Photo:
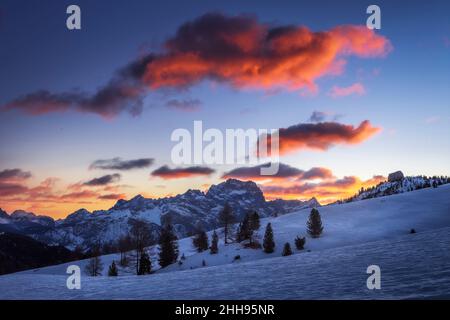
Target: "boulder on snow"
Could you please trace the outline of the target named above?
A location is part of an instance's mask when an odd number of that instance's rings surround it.
[[[400,181],[404,179],[404,173],[403,175],[402,171],[395,171],[397,172],[390,173],[388,176],[388,182]]]

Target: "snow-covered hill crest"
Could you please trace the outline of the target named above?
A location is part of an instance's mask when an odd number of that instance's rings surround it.
[[[366,189],[362,188],[357,194],[343,201],[339,201],[338,203],[346,202],[350,202],[374,198],[386,196],[403,193],[426,188],[435,187],[450,183],[450,178],[443,176],[439,177],[413,176],[404,177],[400,170],[397,173],[401,174],[401,178],[385,181],[387,182],[382,182],[375,186]]]

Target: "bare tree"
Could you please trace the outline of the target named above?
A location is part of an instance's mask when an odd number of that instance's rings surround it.
[[[227,244],[228,242],[228,237],[230,225],[235,222],[236,218],[232,210],[231,206],[227,203],[226,202],[222,210],[219,214],[219,219],[224,228],[224,243]]]
[[[141,256],[144,251],[145,247],[149,245],[151,239],[150,234],[150,229],[148,225],[145,221],[139,220],[132,220],[132,225],[130,231],[131,246],[135,251],[136,273],[137,275],[139,272],[139,264]]]
[[[88,263],[85,268],[86,273],[91,276],[102,276],[103,264],[99,256],[100,255],[100,251],[98,246],[94,246],[91,251],[93,256],[89,259]]]
[[[127,266],[128,264],[128,254],[127,256],[128,251],[132,250],[133,249],[132,240],[129,234],[125,236],[122,236],[118,241],[117,246],[120,253],[120,259],[119,264],[122,266]]]

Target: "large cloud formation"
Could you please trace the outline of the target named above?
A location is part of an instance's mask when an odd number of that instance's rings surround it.
[[[348,25],[338,26],[326,31],[315,32],[303,26],[273,26],[259,22],[255,17],[247,15],[229,16],[218,13],[208,13],[182,25],[173,37],[165,42],[163,52],[151,53],[133,61],[115,73],[114,77],[105,85],[92,93],[76,91],[54,93],[43,90],[21,96],[3,106],[5,110],[18,109],[30,114],[40,114],[52,112],[76,111],[84,113],[93,113],[106,118],[112,118],[123,112],[127,112],[135,116],[141,114],[146,88],[185,88],[207,79],[230,84],[236,88],[255,88],[266,89],[281,88],[291,90],[307,89],[316,90],[315,81],[322,76],[341,73],[346,62],[346,56],[356,56],[362,58],[384,56],[390,49],[390,44],[388,39],[363,26]]]
[[[347,125],[336,122],[303,123],[284,128],[278,129],[279,139],[279,154],[282,155],[306,149],[323,151],[328,149],[337,144],[345,144],[350,145],[360,143],[368,139],[381,130],[381,128],[372,126],[368,120],[364,120],[358,127],[351,125]],[[271,152],[271,136],[269,135],[261,138],[267,146],[267,150]]]
[[[155,170],[151,173],[152,176],[159,177],[165,179],[177,179],[191,177],[210,175],[215,172],[215,170],[207,167],[198,166],[194,166],[183,168],[170,168],[166,165],[165,165]]]
[[[328,74],[337,74],[341,72],[347,56],[372,57],[385,55],[390,50],[390,43],[386,38],[363,26],[346,25],[336,27],[328,31],[314,32],[303,26],[271,26],[259,22],[255,17],[246,15],[227,16],[211,12],[181,26],[174,37],[165,43],[166,52],[148,64],[143,79],[151,88],[189,86],[205,79],[210,79],[229,83],[235,87],[270,88],[279,87],[295,90],[303,88],[315,89],[315,79]]]
[[[154,162],[154,158],[144,158],[128,160],[123,160],[118,157],[110,159],[100,159],[95,161],[90,165],[89,169],[117,170],[128,170],[145,168],[151,166]]]

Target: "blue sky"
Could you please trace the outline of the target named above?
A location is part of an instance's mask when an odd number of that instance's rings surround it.
[[[195,188],[221,181],[220,176],[229,167],[217,167],[215,175],[168,181],[148,176],[151,171],[163,165],[173,166],[170,160],[170,133],[177,128],[192,128],[194,120],[202,120],[206,128],[284,128],[307,121],[313,111],[323,111],[338,117],[338,123],[357,125],[368,119],[372,125],[382,128],[382,132],[357,145],[337,145],[325,151],[304,150],[282,157],[284,163],[306,170],[312,167],[329,167],[336,177],[357,176],[364,180],[400,169],[407,174],[448,175],[450,158],[450,94],[448,89],[450,81],[450,23],[448,16],[450,5],[447,1],[412,1],[407,4],[393,1],[378,1],[381,11],[382,29],[376,32],[389,40],[393,48],[385,57],[363,58],[349,56],[344,70],[340,75],[319,77],[315,82],[319,90],[316,94],[304,96],[296,91],[281,90],[271,94],[263,90],[238,89],[222,83],[212,85],[208,79],[183,90],[155,90],[146,94],[143,113],[136,118],[124,113],[108,121],[94,114],[73,112],[53,113],[31,116],[16,110],[0,113],[0,170],[18,168],[32,172],[33,178],[27,182],[30,188],[49,177],[59,177],[59,193],[67,185],[99,176],[103,173],[87,169],[94,160],[118,157],[129,159],[149,157],[156,160],[150,169],[123,173],[121,184],[128,186],[121,191],[129,197],[138,193],[158,196],[179,193],[190,187]],[[143,53],[162,50],[162,44],[175,33],[180,25],[209,12],[218,12],[230,16],[246,13],[252,14],[261,22],[277,25],[305,25],[313,31],[329,30],[339,25],[364,25],[367,17],[365,10],[371,1],[348,1],[338,4],[334,1],[52,1],[16,1],[3,0],[0,4],[0,106],[22,95],[42,89],[58,92],[76,89],[92,92],[109,81],[114,72]],[[66,6],[77,3],[82,9],[82,30],[70,31],[65,28]],[[165,107],[169,99],[198,99],[202,105],[198,112],[184,112]],[[365,87],[365,94],[333,98],[328,95],[333,86],[347,87],[359,82]],[[88,207],[95,208],[112,204],[89,200]]]

